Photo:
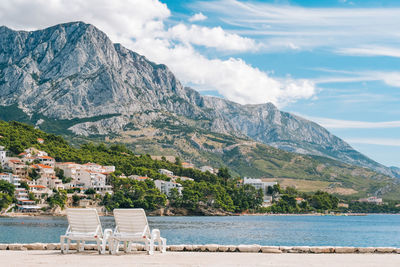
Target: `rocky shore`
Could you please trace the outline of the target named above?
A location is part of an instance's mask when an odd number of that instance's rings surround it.
[[[171,245],[167,246],[167,251],[180,252],[215,252],[260,253],[280,254],[283,253],[295,253],[324,254],[356,254],[373,253],[400,254],[400,248],[390,247],[348,247],[314,246],[271,246],[249,245],[220,245],[216,244],[196,245]],[[21,244],[15,243],[13,244],[0,244],[0,250],[26,251],[27,250],[60,250],[60,243],[35,243]],[[132,247],[132,251],[144,251],[144,245],[140,244],[137,244]],[[85,244],[85,250],[89,251],[98,249],[95,244]],[[71,250],[76,250],[76,244],[71,244]]]

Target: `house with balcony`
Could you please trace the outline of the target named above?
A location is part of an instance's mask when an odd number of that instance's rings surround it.
[[[8,182],[12,184],[16,187],[19,187],[20,185],[20,180],[21,180],[19,176],[15,174],[9,173],[0,173],[0,180],[3,180]]]
[[[6,163],[6,157],[7,151],[6,151],[4,146],[0,146],[0,163],[2,167],[5,167]]]
[[[7,163],[8,168],[12,170],[14,174],[18,175],[20,177],[27,177],[28,171],[28,166],[23,162],[19,159],[16,159],[12,158],[14,159],[9,159]]]
[[[171,189],[176,188],[179,194],[181,195],[182,193],[183,188],[181,184],[171,181],[155,180],[154,182],[156,187],[164,194],[170,197]]]

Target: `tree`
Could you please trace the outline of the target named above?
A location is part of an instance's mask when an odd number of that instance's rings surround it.
[[[175,157],[175,164],[181,166],[182,164],[181,159],[179,157]]]
[[[15,187],[14,185],[3,180],[0,180],[0,209],[6,208],[7,207],[12,203],[14,196]]]
[[[220,167],[217,174],[218,177],[223,178],[223,179],[225,183],[226,186],[227,182],[227,181],[230,177],[231,179],[231,176],[229,172],[228,168],[224,167]]]
[[[58,206],[62,208],[62,210],[65,206],[67,199],[67,192],[64,190],[60,190],[58,191],[56,190],[53,195],[47,198],[47,201],[50,207],[52,208],[56,206]]]
[[[85,193],[87,195],[92,195],[96,193],[96,191],[92,188],[90,188],[86,190]]]
[[[72,197],[72,204],[73,206],[77,206],[79,205],[80,197],[78,195],[74,194]]]
[[[29,176],[32,180],[36,180],[40,178],[41,177],[40,173],[35,169],[37,168],[32,168],[30,172],[29,171]]]

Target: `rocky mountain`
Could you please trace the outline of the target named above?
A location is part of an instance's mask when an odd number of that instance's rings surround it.
[[[279,111],[272,103],[257,105],[241,105],[221,98],[202,96],[192,88],[184,88],[174,75],[165,65],[153,63],[144,57],[118,44],[113,44],[105,34],[92,25],[81,22],[73,22],[57,25],[43,30],[31,31],[15,31],[4,26],[0,27],[0,112],[0,119],[15,119],[32,123],[43,129],[65,134],[67,133],[92,138],[106,137],[108,141],[119,141],[132,144],[139,150],[151,147],[155,149],[166,148],[165,153],[185,153],[185,149],[194,149],[199,155],[212,152],[217,158],[221,159],[221,153],[232,150],[234,146],[257,142],[292,152],[326,157],[348,163],[373,169],[387,175],[395,176],[398,172],[373,161],[355,150],[345,142],[317,124],[286,112]],[[186,134],[187,143],[178,145],[179,139]],[[217,138],[221,141],[211,144]]]

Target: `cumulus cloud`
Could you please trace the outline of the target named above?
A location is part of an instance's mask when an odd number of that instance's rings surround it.
[[[189,19],[190,22],[203,21],[207,19],[207,16],[206,16],[200,12],[201,13],[197,13],[195,14],[191,17]]]
[[[118,42],[158,63],[163,63],[169,66],[179,79],[185,83],[189,83],[198,90],[215,90],[221,95],[229,99],[243,104],[271,102],[279,106],[283,105],[301,98],[310,98],[315,92],[314,82],[307,80],[298,80],[290,78],[273,78],[268,74],[248,64],[242,60],[234,57],[224,60],[216,58],[208,58],[197,50],[194,45],[208,47],[223,51],[233,51],[240,52],[254,50],[257,46],[254,40],[230,33],[219,27],[212,28],[180,24],[168,27],[165,23],[167,19],[171,21],[171,13],[166,5],[157,0],[62,0],[2,0],[0,4],[0,24],[16,29],[35,29],[47,27],[56,24],[71,21],[84,21],[94,25],[105,32],[114,42]]]
[[[170,38],[178,40],[184,43],[189,43],[197,45],[201,45],[207,47],[212,47],[221,50],[238,51],[242,51],[257,50],[257,44],[253,39],[242,37],[236,34],[229,33],[225,31],[220,27],[203,27],[195,25],[188,26],[183,24],[179,24],[168,29],[168,34]]]

